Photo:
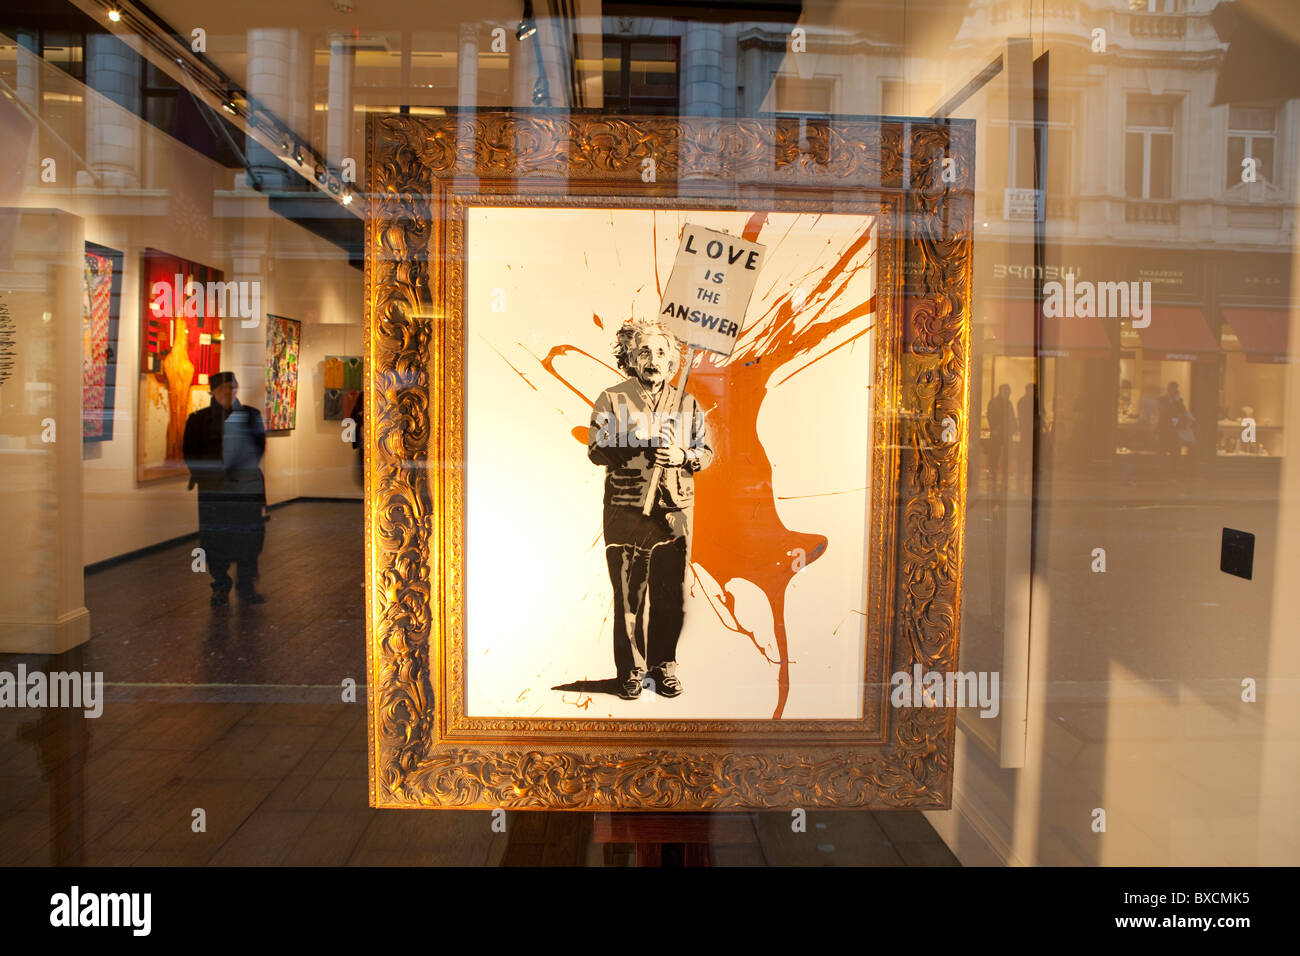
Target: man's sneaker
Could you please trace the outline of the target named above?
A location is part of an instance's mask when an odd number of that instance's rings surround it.
[[[210,605],[214,607],[229,605],[229,597],[228,592],[222,591],[214,591],[211,596],[210,601]]]
[[[637,699],[641,696],[642,688],[642,678],[634,675],[622,680],[619,692],[619,697],[626,700],[633,700]]]
[[[675,698],[683,692],[683,687],[675,672],[675,667],[657,667],[650,671],[655,682],[655,688],[657,695],[667,698]]]
[[[264,604],[266,600],[265,596],[254,591],[241,591],[238,596],[243,604]]]

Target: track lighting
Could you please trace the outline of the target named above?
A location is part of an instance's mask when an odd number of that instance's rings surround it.
[[[522,41],[532,36],[537,32],[537,28],[533,13],[532,0],[524,0],[524,4],[522,17],[518,24],[516,31],[516,36],[518,41]]]

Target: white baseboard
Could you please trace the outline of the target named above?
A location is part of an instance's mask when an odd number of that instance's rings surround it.
[[[63,653],[89,640],[90,634],[90,612],[84,607],[60,615],[56,620],[24,620],[18,619],[0,620],[0,653],[13,653],[54,655]]]
[[[1026,864],[1015,858],[1010,846],[1001,837],[985,815],[961,792],[954,789],[952,810],[943,811],[925,811],[924,815],[950,850],[963,866],[1021,866]]]

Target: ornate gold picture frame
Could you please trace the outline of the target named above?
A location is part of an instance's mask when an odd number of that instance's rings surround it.
[[[970,123],[879,119],[840,121],[675,119],[479,112],[449,117],[371,116],[368,127],[365,389],[366,598],[371,805],[381,807],[538,808],[604,810],[707,810],[792,807],[945,808],[950,804],[955,709],[891,702],[891,675],[953,671],[957,656],[965,488],[974,127]],[[869,224],[873,291],[870,304],[869,415],[847,424],[867,454],[865,545],[861,645],[844,685],[857,689],[851,712],[789,712],[791,658],[784,640],[784,604],[773,603],[775,639],[763,654],[773,676],[772,713],[714,713],[593,707],[582,682],[520,691],[517,712],[469,675],[485,673],[488,647],[479,648],[466,622],[491,616],[468,601],[478,554],[466,510],[483,496],[467,482],[467,461],[492,443],[474,439],[475,350],[486,347],[468,330],[485,269],[524,271],[527,246],[515,238],[532,225],[534,245],[564,243],[565,223],[594,223],[614,237],[654,223],[653,249],[673,240],[686,218],[735,225],[753,239],[769,219],[802,230],[860,221],[864,231],[843,256],[862,254]],[[788,317],[808,295],[831,296],[866,259],[841,259],[810,274],[811,290],[775,289],[773,315]],[[579,294],[574,319],[601,329],[620,316],[593,315]],[[557,372],[555,347],[537,362],[582,399],[582,390]],[[526,569],[565,585],[565,563]],[[557,623],[539,615],[532,639],[543,642]],[[724,602],[731,600],[706,573],[696,581]],[[503,364],[535,391],[534,379],[497,353]],[[838,313],[862,318],[865,304]]]

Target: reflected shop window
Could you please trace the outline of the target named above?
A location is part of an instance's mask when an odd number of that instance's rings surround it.
[[[1300,287],[1300,5],[1292,0],[438,0],[289,0],[201,5],[188,0],[14,0],[0,10],[0,509],[10,559],[0,580],[0,865],[512,865],[1271,866],[1300,864],[1300,681]]]

